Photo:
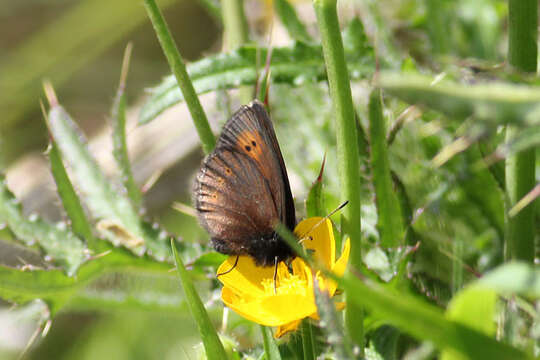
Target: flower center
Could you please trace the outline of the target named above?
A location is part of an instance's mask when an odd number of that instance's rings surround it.
[[[288,276],[280,277],[276,279],[277,284],[275,292],[274,287],[274,279],[264,279],[262,283],[264,290],[266,296],[280,295],[295,294],[306,296],[307,285],[307,281],[294,274],[289,274]]]

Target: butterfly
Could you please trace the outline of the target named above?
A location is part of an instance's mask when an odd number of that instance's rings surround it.
[[[257,266],[271,266],[294,257],[294,252],[274,230],[277,223],[282,223],[292,232],[296,224],[295,209],[285,165],[270,117],[262,103],[256,100],[241,107],[225,124],[213,152],[204,159],[195,181],[194,192],[194,202],[200,223],[210,234],[212,244],[216,251],[229,255],[237,255],[236,264],[239,256],[246,255],[251,257]]]

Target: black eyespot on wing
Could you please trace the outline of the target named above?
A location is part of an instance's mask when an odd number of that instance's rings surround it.
[[[246,151],[249,151],[247,152],[251,151],[251,147],[248,145],[245,146]]]

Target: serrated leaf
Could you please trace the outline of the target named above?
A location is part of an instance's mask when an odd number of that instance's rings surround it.
[[[517,125],[538,125],[540,121],[540,91],[537,87],[517,85],[501,82],[494,82],[482,84],[461,84],[445,79],[437,82],[431,77],[421,75],[405,74],[399,74],[384,72],[378,77],[377,85],[393,95],[410,104],[420,104],[456,119],[462,119],[473,116],[487,125],[505,124],[509,123]]]
[[[394,247],[403,244],[404,240],[404,224],[399,201],[393,186],[390,170],[386,137],[386,131],[385,120],[382,112],[381,95],[380,90],[374,90],[371,94],[369,102],[369,113],[370,155],[371,171],[375,190],[378,219],[377,226],[379,231],[382,246],[387,247]]]
[[[62,202],[62,204],[67,214],[71,221],[71,226],[74,232],[86,240],[90,248],[93,248],[95,241],[91,226],[82,207],[79,199],[67,174],[55,142],[52,140],[48,153],[52,174],[56,184],[58,193]]]
[[[275,0],[273,3],[277,14],[280,20],[287,30],[291,38],[299,41],[308,42],[312,41],[311,37],[307,31],[305,26],[300,20],[295,10],[293,5],[287,0]]]
[[[214,90],[235,88],[245,84],[256,84],[258,59],[266,59],[268,49],[250,45],[246,45],[231,52],[210,56],[189,65],[188,72],[197,94],[209,92]],[[305,82],[314,82],[326,79],[326,75],[322,49],[320,45],[297,42],[290,46],[273,48],[270,67],[272,83],[287,83],[293,85],[300,85]],[[183,96],[180,91],[173,76],[167,76],[160,85],[150,89],[150,97],[141,110],[139,117],[139,122],[144,124],[152,120],[162,112],[183,100]],[[355,39],[365,36],[358,26],[354,26],[349,32],[350,43],[344,40],[344,45],[347,49],[345,53],[351,79],[358,79],[366,76],[372,72],[374,65],[374,57],[372,52],[358,52],[358,44]]]
[[[5,183],[3,176],[0,176],[0,223],[6,223],[11,230],[19,240],[30,246],[36,243],[42,248],[44,252],[56,262],[65,268],[68,275],[73,275],[79,266],[86,260],[85,247],[82,241],[78,238],[68,229],[66,224],[60,223],[56,225],[52,225],[35,216],[28,219],[24,217],[17,199],[13,195],[8,189]]]
[[[69,166],[80,190],[84,195],[84,199],[94,218],[98,220],[97,228],[101,235],[117,245],[122,245],[128,247],[139,254],[143,253],[146,246],[155,256],[163,259],[169,256],[168,248],[165,241],[149,237],[143,228],[139,218],[129,200],[124,196],[115,191],[100,169],[83,142],[78,128],[66,111],[60,105],[55,105],[50,109],[47,123],[50,131],[57,144],[63,159]]]

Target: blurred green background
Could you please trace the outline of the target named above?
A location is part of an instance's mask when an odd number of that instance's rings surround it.
[[[140,0],[64,0],[28,0],[1,4],[0,16],[0,170],[7,171],[8,185],[22,202],[26,213],[36,212],[52,222],[62,218],[43,152],[48,142],[39,102],[43,98],[42,81],[47,78],[54,85],[61,103],[78,122],[90,141],[91,150],[106,169],[110,146],[107,119],[118,83],[124,47],[130,40],[134,46],[127,86],[130,119],[135,119],[145,96],[144,89],[157,85],[170,72]],[[445,305],[452,293],[452,246],[459,245],[459,260],[482,272],[500,263],[503,221],[497,186],[491,176],[474,184],[469,183],[483,173],[468,166],[480,156],[473,150],[455,158],[442,168],[433,168],[430,159],[453,140],[459,125],[447,123],[439,113],[427,111],[407,121],[390,150],[392,169],[401,177],[411,201],[409,210],[418,218],[414,227],[423,245],[411,267],[413,291],[440,305]],[[105,275],[79,295],[56,317],[45,339],[38,337],[28,359],[149,359],[196,359],[198,336],[195,327],[182,303],[177,278],[149,274],[120,274]],[[339,0],[344,25],[351,16],[360,16],[371,43],[377,37],[377,53],[390,68],[437,74],[442,71],[463,79],[475,72],[477,62],[466,63],[469,57],[495,64],[505,58],[507,12],[505,0],[387,0]],[[128,141],[134,140],[132,159],[135,177],[140,184],[155,176],[158,180],[144,198],[149,218],[160,222],[170,233],[182,235],[185,242],[194,242],[193,253],[200,252],[206,237],[192,217],[170,210],[172,200],[190,204],[192,177],[202,157],[190,118],[184,109],[140,127],[128,122]],[[274,119],[299,212],[303,211],[302,201],[319,168],[323,153],[327,152],[325,195],[329,209],[337,204],[338,185],[332,112],[325,83],[272,85],[270,97]],[[221,25],[202,5],[205,0],[163,0],[159,2],[183,56],[188,62],[221,51]],[[0,358],[15,359],[31,338],[39,318],[46,318],[46,307],[38,302],[22,307],[0,306]],[[382,278],[392,276],[390,260],[375,246],[378,238],[373,192],[365,180],[362,215],[366,254],[383,263],[379,269],[370,263]],[[234,92],[230,104],[223,93],[201,96],[203,105],[214,125],[224,122],[227,112],[239,105]],[[228,322],[243,350],[261,343],[256,326],[248,326],[231,312]],[[19,265],[20,259],[33,263],[38,255],[0,240],[0,264]],[[251,0],[245,4],[252,32],[258,32],[260,43],[266,41],[265,26],[256,27],[269,1]],[[218,306],[208,306],[216,323],[223,317],[216,281],[200,281],[202,298]],[[362,125],[366,128],[366,103],[370,84],[366,81],[353,82],[353,96]],[[310,0],[295,2],[311,33],[316,33]],[[407,105],[388,97],[385,112],[389,122],[395,121]],[[494,217],[482,207],[482,194],[490,193],[496,203]],[[465,271],[466,280],[474,276]],[[0,239],[8,234],[0,230]]]

